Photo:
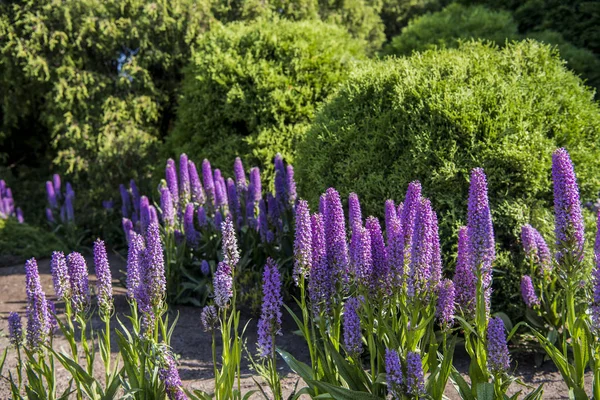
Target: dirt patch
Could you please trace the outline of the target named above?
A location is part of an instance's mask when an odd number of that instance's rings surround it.
[[[179,372],[186,388],[211,391],[213,385],[213,372],[210,334],[203,332],[200,323],[200,308],[181,306],[173,308],[171,320],[179,313],[179,318],[171,343],[173,349],[179,356]],[[0,330],[4,333],[0,338],[0,351],[8,345],[6,317],[10,311],[18,311],[24,318],[26,304],[24,266],[20,265],[0,269]],[[543,363],[541,367],[536,367],[532,357],[515,355],[512,367],[518,366],[517,376],[525,383],[535,387],[544,382],[544,399],[569,399],[568,392],[560,375],[550,361]],[[284,335],[278,338],[278,345],[302,361],[308,362],[308,355],[305,343],[292,333],[296,328],[292,319],[284,313],[283,329]],[[124,289],[119,286],[119,280],[125,267],[124,259],[116,255],[110,255],[110,261],[114,279],[116,315],[121,316],[129,311]],[[284,396],[292,392],[298,378],[280,359],[279,366]],[[38,262],[43,287],[51,300],[55,300],[48,259]],[[252,354],[256,354],[256,319],[243,318],[242,326],[249,322],[245,337],[248,349]],[[246,358],[242,366],[242,391],[246,392],[255,388],[255,384],[252,379],[253,373]],[[455,364],[458,370],[464,373],[468,370],[468,356],[458,348],[455,355]],[[10,398],[10,393],[7,383],[0,379],[0,399]],[[461,399],[450,383],[445,393],[450,400]],[[66,385],[69,379],[68,374],[58,367],[57,376],[62,385]],[[15,353],[10,351],[5,368],[14,368],[16,364]],[[66,341],[60,336],[55,339],[55,348],[66,348]],[[117,357],[116,337],[113,332],[113,357]],[[92,322],[94,326],[99,329],[104,325],[95,317]],[[91,285],[95,284],[95,275],[90,275]],[[93,273],[92,261],[88,258],[88,265]],[[62,310],[62,303],[57,303],[59,314]],[[516,387],[511,388],[513,393],[520,388]],[[98,377],[103,376],[98,369]],[[591,384],[591,377],[586,380]],[[592,390],[588,386],[588,394]]]

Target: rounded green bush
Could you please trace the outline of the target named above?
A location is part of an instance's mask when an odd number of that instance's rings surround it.
[[[53,234],[26,223],[20,224],[13,218],[7,219],[0,219],[0,267],[13,265],[22,262],[27,259],[34,257],[38,258],[51,256],[53,251],[65,251],[65,245]]]
[[[314,114],[316,105],[326,99],[347,76],[354,61],[364,57],[364,43],[353,39],[343,28],[316,21],[279,21],[261,21],[251,24],[234,23],[212,30],[197,43],[191,64],[186,71],[176,125],[166,142],[170,155],[185,152],[195,159],[209,158],[215,167],[230,168],[236,155],[248,164],[271,168],[272,159],[279,151],[289,163],[293,161],[295,143],[302,138]]]
[[[440,217],[440,229],[445,253],[455,247],[457,226],[465,224],[470,170],[475,167],[483,167],[488,177],[490,199],[500,260],[510,260],[507,250],[517,255],[520,248],[518,241],[520,225],[527,222],[546,226],[552,205],[551,156],[555,147],[564,146],[569,150],[576,166],[583,199],[591,199],[600,185],[600,111],[591,91],[569,71],[551,48],[534,41],[511,43],[501,50],[493,46],[474,42],[466,43],[455,49],[417,53],[411,57],[370,63],[357,70],[330,101],[324,105],[299,148],[295,164],[300,193],[315,205],[320,194],[329,186],[336,187],[343,196],[356,191],[364,208],[363,215],[382,215],[384,199],[403,200],[408,183],[414,180],[422,181],[424,195],[430,198]],[[506,281],[506,290],[497,290],[498,297],[517,292],[518,277],[515,271],[511,276],[498,278]],[[513,269],[516,258],[502,263]]]
[[[435,48],[444,48],[457,47],[460,40],[477,39],[484,39],[502,45],[507,40],[512,40],[518,38],[517,25],[508,11],[493,11],[481,6],[475,6],[469,7],[454,3],[439,12],[430,13],[414,19],[403,29],[401,34],[393,38],[391,42],[385,48],[384,53],[390,55],[409,55],[414,51],[422,51]]]

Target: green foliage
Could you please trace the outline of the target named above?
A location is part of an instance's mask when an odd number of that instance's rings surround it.
[[[20,224],[13,218],[7,219],[0,219],[0,266],[7,266],[22,262],[27,259],[34,257],[38,258],[50,256],[54,250],[64,250],[64,245],[58,240],[56,236],[31,225],[25,224]]]
[[[137,174],[147,173],[160,135],[165,133],[174,114],[173,107],[182,66],[190,56],[190,43],[209,26],[212,19],[208,2],[189,0],[172,0],[165,2],[98,0],[29,0],[0,4],[0,82],[3,88],[0,98],[2,121],[0,138],[17,149],[24,129],[32,140],[49,143],[54,164],[59,170],[74,174],[76,186],[92,189],[84,193],[99,203],[105,193],[116,190],[117,184]],[[34,164],[36,160],[21,160],[12,155],[12,159],[25,164]],[[44,146],[38,146],[40,155],[46,150]]]
[[[229,171],[233,159],[239,155],[247,165],[258,165],[272,169],[272,158],[279,152],[292,163],[296,142],[303,137],[308,123],[312,120],[316,105],[327,98],[346,76],[350,65],[357,59],[362,59],[364,52],[361,42],[352,39],[343,29],[317,21],[294,22],[282,20],[268,21],[262,20],[252,24],[233,23],[223,27],[218,27],[205,35],[196,44],[192,62],[186,72],[176,127],[166,141],[169,154],[186,153],[196,159],[209,158],[213,166]]]
[[[394,37],[384,52],[388,54],[401,55],[409,55],[414,51],[423,51],[428,49],[457,47],[459,42],[470,39],[484,39],[502,45],[507,40],[518,39],[517,26],[509,12],[503,11],[492,11],[482,6],[467,7],[454,3],[439,12],[422,16],[412,20],[399,36]]]
[[[401,30],[408,25],[409,21],[415,18],[430,12],[435,12],[440,10],[451,1],[449,0],[384,0],[381,13],[381,17],[385,26],[385,33],[387,38],[390,39],[400,34]]]
[[[423,183],[424,195],[430,198],[440,217],[440,229],[445,252],[455,246],[457,227],[466,222],[469,172],[474,167],[484,167],[489,180],[490,199],[499,251],[498,269],[504,272],[505,288],[516,288],[520,274],[506,269],[516,258],[520,225],[530,221],[540,227],[539,220],[545,221],[552,204],[552,188],[550,170],[552,150],[562,145],[568,149],[576,165],[583,201],[593,198],[600,183],[600,113],[591,91],[562,64],[557,54],[548,47],[532,41],[511,43],[501,50],[489,45],[468,42],[457,49],[417,53],[411,57],[370,63],[355,72],[334,97],[324,106],[299,148],[296,163],[300,193],[315,205],[322,190],[330,186],[336,187],[344,197],[353,191],[359,195],[365,214],[383,215],[380,198],[389,198],[402,201],[408,182],[417,179]],[[517,291],[496,290],[494,303],[498,308],[508,307],[510,293]]]

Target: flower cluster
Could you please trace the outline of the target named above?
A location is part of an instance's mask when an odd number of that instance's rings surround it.
[[[491,373],[496,374],[507,372],[510,366],[510,358],[506,342],[506,337],[504,323],[500,317],[490,318],[488,325],[487,337],[488,367]]]
[[[260,357],[274,357],[274,349],[275,336],[280,334],[283,301],[281,291],[281,279],[277,265],[273,260],[269,258],[266,263],[263,275],[263,299],[261,315],[258,324],[258,346]]]
[[[15,208],[15,204],[11,188],[9,188],[4,180],[0,180],[0,219],[6,219],[10,217],[16,218],[19,223],[23,223],[24,219],[22,210],[18,207]]]
[[[46,193],[49,207],[46,208],[46,219],[52,224],[57,223],[57,216],[62,224],[75,223],[74,205],[75,193],[72,187],[71,183],[67,182],[65,186],[65,191],[63,194],[61,187],[61,180],[60,175],[54,173],[52,181],[46,181]]]

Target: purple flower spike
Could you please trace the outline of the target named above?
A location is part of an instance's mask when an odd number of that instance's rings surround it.
[[[411,246],[414,227],[418,209],[419,209],[421,201],[421,185],[419,181],[409,183],[402,212],[400,216],[404,237],[404,242],[405,246]]]
[[[304,200],[300,200],[296,208],[296,225],[294,247],[294,255],[295,259],[294,268],[294,280],[297,286],[300,280],[300,276],[307,277],[309,273],[312,262],[312,233],[310,213],[308,202]]]
[[[408,293],[409,297],[419,296],[423,295],[428,291],[432,272],[431,268],[433,260],[433,212],[429,199],[423,199],[418,210],[414,226],[411,253],[411,258],[408,285]]]
[[[54,173],[52,182],[53,182],[54,191],[58,199],[62,198],[61,197],[61,179],[59,174],[55,174]]]
[[[325,236],[327,256],[327,263],[337,278],[347,271],[348,264],[348,250],[346,236],[345,218],[339,193],[333,187],[326,190],[326,206],[324,218],[325,226]]]
[[[131,193],[132,197],[132,201],[135,213],[138,214],[140,209],[140,195],[139,191],[135,182],[135,180],[131,179],[130,182]]]
[[[74,222],[74,203],[73,205],[74,199],[74,194],[68,193],[67,193],[65,198],[65,202],[66,220],[69,222]]]
[[[538,231],[534,229],[535,241],[536,240],[538,261],[543,271],[550,271],[552,268],[552,257],[549,249],[547,244],[542,236]]]
[[[23,212],[21,208],[17,207],[15,212],[16,214],[17,221],[19,224],[23,224],[24,223],[24,219]]]
[[[418,353],[409,351],[406,358],[407,368],[406,381],[407,393],[413,396],[424,396],[426,395],[423,372],[421,357]]]
[[[275,172],[280,171],[281,175],[285,175],[285,169],[282,155],[279,153],[277,153],[274,159],[274,166]]]
[[[189,171],[188,166],[188,156],[183,152],[180,156],[179,172],[180,192],[180,199],[182,207],[190,201],[191,197],[191,188]]]
[[[488,363],[488,368],[492,374],[504,373],[510,368],[510,358],[506,342],[506,337],[504,324],[501,318],[497,317],[490,319],[488,324],[487,341]]]
[[[352,270],[359,284],[372,289],[373,265],[371,238],[369,231],[361,226],[358,226],[352,236],[350,252]]]
[[[131,239],[132,232],[135,232],[134,227],[132,221],[126,218],[122,218],[122,224],[123,230],[125,234],[127,243],[130,243]]]
[[[226,198],[225,191],[226,189],[222,181],[221,173],[219,169],[215,169],[214,173],[215,195],[215,206],[218,207],[224,206],[226,203]]]
[[[195,163],[191,159],[188,162],[188,173],[190,178],[191,196],[192,201],[198,204],[203,205],[205,202],[205,197],[204,190],[201,183],[197,170]]]
[[[593,271],[593,302],[591,307],[592,327],[596,333],[600,332],[600,212],[598,213],[597,228],[597,233],[595,241],[594,251],[595,259],[595,265]]]
[[[240,158],[236,157],[234,164],[234,169],[235,183],[239,191],[242,192],[246,191],[247,187],[246,176],[243,164]]]
[[[350,193],[348,200],[349,212],[349,222],[352,234],[357,228],[362,226],[362,216],[360,204],[359,199],[356,193]]]
[[[97,291],[99,308],[104,315],[109,315],[113,308],[112,283],[112,278],[105,245],[103,241],[99,239],[96,239],[93,249],[95,270],[97,281]]]
[[[158,224],[158,214],[156,209],[154,206],[150,205],[148,208],[148,215],[149,225],[156,224]]]
[[[535,306],[539,306],[540,301],[535,292],[533,285],[532,280],[530,276],[525,275],[521,279],[521,293],[523,300],[528,308],[532,308]]]
[[[57,313],[55,305],[53,301],[49,300],[47,300],[48,309],[49,331],[49,336],[52,337],[58,330],[58,322],[56,317]]]
[[[50,264],[53,281],[53,283],[57,297],[66,301],[69,301],[71,292],[70,287],[70,280],[65,256],[62,252],[58,252],[54,251],[52,255]]]
[[[269,233],[268,216],[266,204],[264,199],[260,199],[259,204],[259,231],[261,236],[261,240],[268,243],[269,236],[268,233]]]
[[[158,224],[151,224],[146,232],[145,238],[146,248],[143,254],[141,272],[142,281],[139,287],[144,286],[149,303],[153,307],[161,307],[166,296],[166,290],[165,269],[163,251],[160,238],[160,233]]]
[[[296,184],[294,178],[294,171],[293,166],[288,164],[287,166],[286,177],[287,200],[289,204],[293,206],[296,202],[297,197],[297,193]]]
[[[373,267],[372,282],[373,288],[385,293],[389,292],[390,284],[390,275],[387,254],[379,221],[376,217],[371,216],[366,219],[365,226],[369,233],[371,240],[371,251],[373,262]]]
[[[584,234],[583,218],[580,204],[579,191],[575,174],[574,167],[568,153],[564,148],[560,148],[553,153],[552,162],[552,176],[554,187],[555,230],[557,250],[557,261],[561,261],[564,256],[569,253],[577,260],[581,261],[583,256]]]
[[[460,227],[458,237],[458,245],[457,262],[454,277],[454,282],[456,294],[456,303],[464,315],[469,317],[473,316],[475,306],[476,284],[476,278],[470,266],[469,255],[469,245],[468,232],[466,227]]]
[[[223,260],[230,268],[234,269],[238,264],[240,260],[240,255],[237,242],[237,239],[231,216],[227,216],[225,222],[223,222],[221,227],[222,233]]]
[[[396,207],[393,200],[389,199],[385,201],[385,227],[387,238],[389,244],[390,235],[391,230],[392,232],[392,225],[396,224],[397,214]]]
[[[324,225],[321,214],[313,214],[311,217],[312,239],[312,265],[309,282],[309,295],[314,314],[317,315],[321,312],[328,309],[334,290],[331,271],[327,264]]]
[[[259,168],[255,167],[250,170],[250,184],[253,190],[249,190],[250,196],[254,201],[259,202],[262,197],[262,188],[260,172]]]
[[[386,375],[387,375],[388,392],[390,393],[392,400],[398,400],[402,399],[403,395],[402,387],[403,383],[403,377],[402,370],[398,353],[394,350],[386,349],[385,362]]]
[[[467,227],[469,242],[469,260],[471,264],[471,269],[477,272],[476,275],[481,277],[485,298],[486,309],[489,313],[490,305],[490,301],[492,277],[492,264],[495,258],[495,248],[494,235],[491,215],[488,198],[486,177],[482,168],[474,168],[471,173],[471,178],[468,207]]]
[[[148,198],[145,196],[141,196],[140,201],[140,219],[141,231],[145,233],[147,229],[149,224],[150,219],[150,215],[149,208],[150,206]]]
[[[268,258],[265,267],[263,275],[263,299],[261,317],[258,323],[258,346],[260,358],[275,357],[275,336],[281,334],[281,322],[283,301],[281,291],[281,279],[277,265],[271,258]]]
[[[89,305],[90,299],[88,273],[87,265],[84,258],[80,253],[72,252],[67,257],[67,261],[68,273],[70,278],[71,292],[71,303],[73,311],[77,313],[85,311]]]
[[[142,255],[144,250],[144,242],[142,236],[132,231],[130,243],[129,244],[127,263],[127,276],[126,280],[127,288],[127,295],[130,300],[134,300],[141,280],[140,273]]]
[[[267,203],[268,215],[269,219],[279,233],[282,229],[282,222],[280,218],[281,214],[280,213],[280,204],[275,197],[274,198],[270,192],[267,196]]]
[[[213,203],[215,196],[215,187],[212,170],[210,162],[206,159],[204,159],[202,165],[202,176],[205,192],[209,203]]]
[[[521,239],[524,250],[527,258],[533,258],[537,257],[537,244],[535,239],[534,228],[529,224],[524,224],[521,229]]]
[[[125,186],[126,185],[120,184],[119,187],[120,194],[122,202],[121,210],[123,219],[124,218],[128,218],[130,217],[131,209],[131,202],[129,192]]]
[[[209,275],[210,273],[210,266],[207,260],[202,260],[201,265],[201,273],[205,276]]]
[[[430,287],[432,290],[436,290],[440,282],[442,274],[442,264],[438,223],[437,215],[434,210],[432,213],[432,263],[431,274]]]
[[[55,223],[55,219],[52,210],[50,208],[46,208],[46,217],[49,223]]]
[[[452,326],[454,322],[455,304],[455,290],[454,283],[448,279],[444,279],[439,286],[437,305],[436,310],[436,316],[441,326],[446,329]]]
[[[156,364],[158,365],[158,374],[165,387],[165,391],[169,400],[187,400],[188,398],[182,388],[182,384],[176,365],[175,361],[171,353],[167,349],[166,347],[161,347],[158,353],[158,356]]]
[[[10,344],[16,347],[20,347],[22,343],[23,337],[21,318],[19,314],[15,312],[10,312],[8,318],[9,334]]]
[[[275,173],[274,183],[275,189],[275,197],[278,204],[284,205],[287,201],[286,179],[285,174],[285,169],[280,170],[276,170]]]
[[[319,199],[319,212],[321,215],[325,215],[326,213],[327,204],[326,203],[326,195],[324,194],[322,194]]]
[[[46,184],[46,189],[48,202],[50,206],[52,209],[56,209],[58,206],[56,195],[53,184],[51,181],[47,181]]]
[[[25,266],[26,278],[27,308],[27,345],[29,349],[38,350],[45,343],[48,338],[49,332],[49,321],[47,300],[44,292],[43,292],[36,260],[33,258],[26,262]]]
[[[358,299],[354,297],[350,297],[344,305],[343,326],[343,337],[345,350],[352,358],[357,359],[362,352],[362,337],[360,321],[358,310],[360,307],[360,303]]]
[[[219,326],[219,321],[216,307],[211,305],[209,306],[205,306],[202,310],[200,318],[203,328],[204,332],[213,332]]]
[[[163,187],[160,191],[161,196],[160,197],[160,205],[162,212],[162,218],[163,222],[166,227],[170,227],[174,226],[175,222],[175,211],[173,207],[173,202],[171,196],[170,189]]]
[[[168,159],[165,170],[165,176],[168,188],[171,194],[171,197],[174,205],[178,210],[179,204],[179,187],[175,162],[173,159]]]
[[[388,244],[387,251],[392,285],[396,288],[402,287],[405,277],[404,258],[405,260],[404,247],[404,238],[400,223],[400,219],[396,218],[391,222],[388,233]]]
[[[202,228],[206,227],[208,225],[208,221],[206,215],[206,213],[204,207],[200,206],[197,211],[197,215],[198,225]]]
[[[245,206],[246,216],[246,220],[249,227],[256,230],[257,226],[255,212],[255,201],[252,197],[251,193],[253,188],[252,184],[251,183],[248,189],[250,194],[247,197],[246,205]]]
[[[223,218],[221,213],[220,211],[216,211],[214,217],[214,224],[217,229],[221,226],[223,222]]]
[[[236,184],[231,178],[228,178],[227,183],[228,199],[228,203],[229,211],[232,216],[233,220],[238,222],[238,225],[241,225],[241,220],[243,217],[241,214],[241,208],[237,191]]]
[[[188,203],[185,209],[184,218],[184,229],[187,245],[193,248],[197,246],[199,238],[198,233],[195,228],[194,223],[194,203]]]
[[[217,269],[213,279],[214,297],[215,303],[219,308],[223,308],[227,306],[229,300],[233,295],[233,288],[232,269],[224,262],[220,262],[217,267]]]

